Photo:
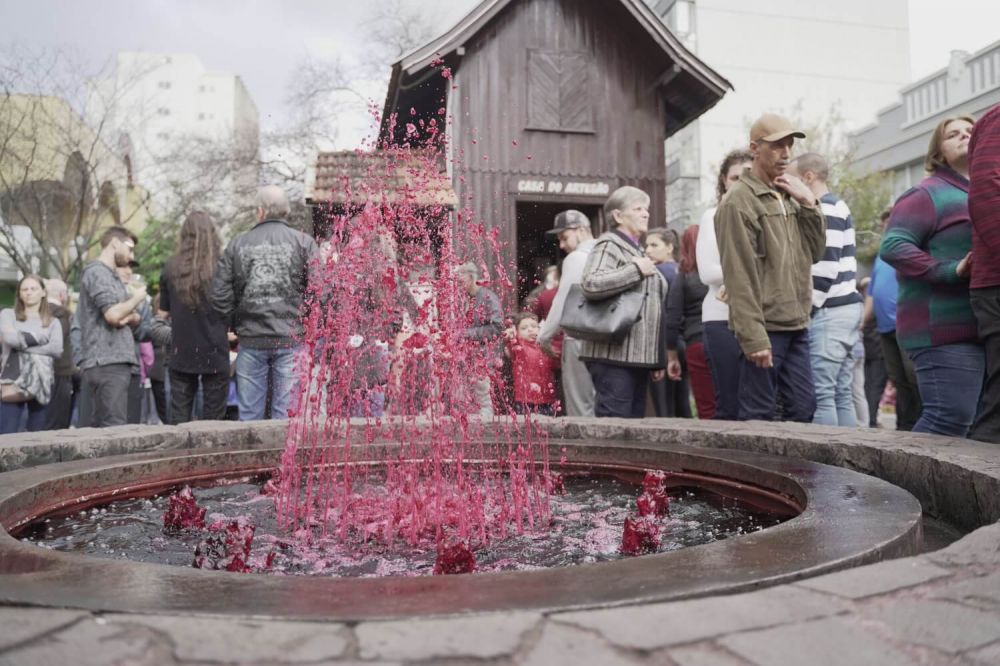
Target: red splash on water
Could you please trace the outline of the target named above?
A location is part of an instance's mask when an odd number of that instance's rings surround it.
[[[280,492],[280,488],[282,473],[280,468],[275,468],[271,473],[270,477],[264,484],[261,490],[261,494],[271,496],[276,495]]]
[[[433,573],[437,575],[462,574],[475,572],[476,568],[476,556],[466,542],[462,541],[446,544],[442,541],[438,547]]]
[[[669,497],[666,490],[666,482],[667,474],[659,470],[647,470],[643,482],[643,491],[637,500],[638,515],[643,516],[666,516],[669,512]]]
[[[252,524],[242,519],[228,521],[218,521],[209,526],[209,530],[212,534],[198,544],[192,566],[196,568],[244,573],[253,571],[248,564],[255,528]]]
[[[196,529],[204,528],[205,522],[206,509],[199,506],[190,487],[185,486],[181,491],[171,496],[168,500],[168,507],[164,514],[164,528],[169,530]]]
[[[659,525],[650,517],[630,517],[625,519],[621,546],[620,550],[622,554],[634,556],[655,553],[660,546]]]

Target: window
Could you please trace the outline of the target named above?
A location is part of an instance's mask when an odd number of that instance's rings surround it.
[[[594,131],[591,82],[590,72],[591,56],[586,52],[555,51],[528,49],[528,76],[527,123],[528,129],[539,130],[589,133]]]
[[[204,113],[199,113],[198,116],[198,120],[203,120],[206,118],[206,114]]]
[[[171,114],[170,109],[163,107],[161,107],[157,109],[157,114],[161,116],[168,116]]]
[[[170,89],[172,86],[171,82],[167,81],[160,81],[157,86],[161,89]]]

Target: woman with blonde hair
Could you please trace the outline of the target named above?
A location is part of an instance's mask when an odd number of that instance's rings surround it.
[[[0,334],[2,338],[2,368],[0,372],[0,433],[14,433],[19,430],[22,419],[27,412],[27,431],[37,431],[44,429],[46,412],[54,382],[54,359],[62,355],[63,339],[61,323],[50,314],[43,279],[36,275],[27,275],[18,282],[14,308],[0,310]]]
[[[960,116],[943,119],[933,131],[925,161],[925,169],[929,175],[899,198],[894,205],[880,251],[883,260],[896,269],[899,287],[897,302],[896,337],[900,346],[914,362],[923,412],[912,431],[965,437],[976,415],[985,373],[985,352],[978,340],[977,323],[970,304],[969,286],[972,233],[968,203],[968,146],[974,122],[970,116]]]

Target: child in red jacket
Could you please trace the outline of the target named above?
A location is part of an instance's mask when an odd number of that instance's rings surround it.
[[[536,341],[539,331],[539,320],[535,314],[528,312],[521,312],[514,319],[515,330],[508,335],[508,344],[506,352],[512,359],[514,394],[514,408],[516,413],[521,414],[535,413],[554,417],[557,412],[557,396],[555,382],[555,371],[559,366],[559,361],[545,353]]]

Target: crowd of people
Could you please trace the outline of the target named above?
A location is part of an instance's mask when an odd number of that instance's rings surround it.
[[[505,318],[500,297],[474,261],[450,269],[466,307],[463,340],[496,358],[467,379],[474,409],[485,419],[500,411],[557,415],[638,418],[648,415],[728,420],[783,420],[842,426],[876,426],[881,402],[894,396],[897,429],[1000,442],[1000,268],[991,260],[1000,250],[1000,110],[997,106],[978,121],[964,116],[942,120],[933,132],[926,158],[927,177],[904,194],[883,215],[884,235],[869,279],[858,280],[857,246],[849,203],[830,190],[830,164],[819,153],[794,154],[795,141],[806,136],[783,117],[765,113],[750,128],[748,147],[725,154],[718,173],[716,204],[682,234],[650,226],[650,195],[629,185],[610,193],[602,211],[609,230],[594,239],[592,220],[576,209],[559,212],[549,233],[566,256],[559,267],[551,267],[519,313]],[[214,222],[206,213],[194,212],[182,223],[177,253],[166,262],[154,300],[133,277],[136,236],[124,227],[109,227],[100,238],[100,252],[80,273],[78,302],[71,312],[67,284],[29,274],[18,283],[14,307],[1,311],[0,432],[140,423],[145,410],[174,425],[198,418],[287,418],[293,395],[311,269],[325,255],[312,237],[290,226],[288,196],[273,185],[259,190],[256,225],[223,247]],[[567,310],[580,307],[580,296],[599,309],[630,293],[638,304],[622,334],[564,332]],[[384,413],[384,390],[380,401],[365,400],[364,415]],[[390,381],[391,345],[384,366],[374,383]]]
[[[680,240],[668,229],[649,229],[649,195],[629,186],[613,192],[603,209],[611,229],[595,240],[587,216],[573,209],[558,214],[552,231],[566,255],[551,305],[541,322],[536,344],[561,360],[562,409],[567,415],[635,418],[647,415],[690,417],[692,393],[698,417],[728,420],[783,420],[852,427],[877,425],[881,403],[894,400],[897,429],[1000,442],[1000,269],[994,260],[1000,248],[1000,110],[997,106],[977,121],[966,116],[943,119],[933,131],[925,162],[927,176],[883,213],[883,238],[870,277],[858,280],[857,247],[850,206],[829,188],[831,166],[819,153],[794,154],[795,141],[806,137],[785,118],[767,113],[751,125],[748,148],[726,154],[718,174],[717,203]],[[623,340],[607,343],[563,337],[558,350],[562,307],[574,284],[596,303],[633,289],[646,295],[641,315]],[[547,360],[526,354],[513,373],[534,376]]]

